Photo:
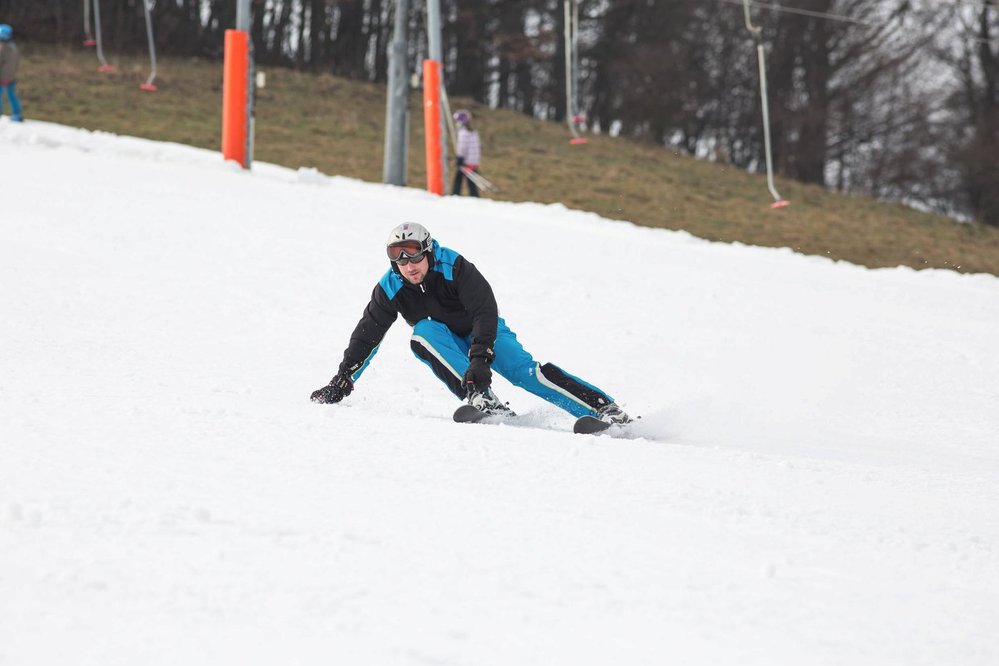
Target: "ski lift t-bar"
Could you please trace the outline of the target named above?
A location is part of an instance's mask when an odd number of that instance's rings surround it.
[[[745,21],[747,29],[752,36],[755,43],[758,57],[764,137],[768,189],[774,199],[771,209],[786,206],[790,203],[783,199],[776,189],[774,184],[772,158],[769,116],[767,82],[764,51],[761,28],[752,24],[749,5],[749,0],[743,0]]]

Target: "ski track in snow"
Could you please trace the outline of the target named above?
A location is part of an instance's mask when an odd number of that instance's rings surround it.
[[[663,664],[999,664],[999,416],[994,404],[999,391],[999,278],[942,271],[874,270],[782,250],[710,243],[680,232],[646,229],[553,205],[441,199],[420,192],[258,163],[250,175],[223,163],[215,152],[34,122],[13,124],[0,120],[0,182],[4,182],[0,281],[0,664]],[[521,415],[512,424],[453,424],[455,400],[409,352],[408,327],[397,321],[354,393],[340,406],[313,405],[308,394],[329,380],[373,286],[387,266],[380,248],[390,228],[406,219],[424,223],[441,243],[468,256],[491,281],[506,320],[531,352],[607,389],[639,421],[623,436],[573,436],[571,417],[498,379],[496,393]]]

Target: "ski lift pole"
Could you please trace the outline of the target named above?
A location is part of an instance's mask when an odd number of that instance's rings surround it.
[[[84,29],[85,33],[85,39],[82,46],[95,46],[96,42],[93,37],[91,26],[90,7],[91,0],[83,0]]]
[[[427,180],[427,191],[443,197],[445,178],[443,168],[444,161],[443,152],[446,140],[441,130],[442,123],[440,98],[441,84],[441,63],[431,59],[425,59],[423,65],[424,89],[424,117],[425,149]]]
[[[144,8],[147,35],[151,65],[151,72],[146,82],[140,85],[140,89],[148,91],[156,91],[157,89],[154,83],[157,73],[156,57],[153,30],[148,0],[141,0]]]
[[[110,72],[114,71],[113,66],[109,65],[104,56],[103,51],[100,11],[100,0],[93,0],[94,18],[94,24],[96,40],[96,51],[98,59],[101,65],[98,69],[102,72]]]
[[[251,169],[254,143],[253,92],[253,53],[250,33],[251,21],[250,0],[239,0],[237,4],[236,28],[225,31],[225,48],[223,74],[222,145],[223,158],[227,161],[235,161],[245,169]]]
[[[749,0],[743,0],[744,11],[746,27],[752,36],[756,46],[759,70],[764,137],[765,157],[768,189],[774,200],[773,208],[783,207],[789,204],[777,191],[774,185],[769,115],[767,81],[764,48],[761,28],[752,24],[749,5]]]
[[[436,113],[438,128],[433,132],[439,147],[433,149],[440,166],[439,172],[442,183],[448,181],[448,170],[447,127],[441,112],[440,102],[445,80],[441,0],[427,0],[426,5],[428,52],[428,59],[436,63],[436,82],[437,90],[433,91],[433,98],[437,106]],[[439,193],[443,195],[443,184]],[[425,75],[424,81],[426,86],[427,80]],[[432,172],[428,170],[428,175]]]
[[[383,182],[399,186],[406,185],[408,156],[409,98],[409,69],[408,44],[409,0],[396,0],[393,32],[388,51],[388,83],[386,93],[386,118],[385,143],[383,163]]]

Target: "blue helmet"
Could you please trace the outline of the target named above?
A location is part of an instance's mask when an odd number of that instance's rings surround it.
[[[0,24],[0,41],[9,41],[13,36],[13,30],[11,26],[7,24]]]
[[[466,110],[459,110],[453,114],[454,121],[460,124],[467,125],[471,119],[471,114]]]

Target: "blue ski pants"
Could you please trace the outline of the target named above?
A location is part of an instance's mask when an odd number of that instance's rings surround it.
[[[491,365],[491,369],[518,387],[530,392],[565,410],[576,417],[593,414],[604,405],[614,402],[611,397],[599,389],[549,363],[539,365],[524,348],[502,318],[499,318],[494,349],[495,357]],[[411,347],[417,358],[427,365],[442,382],[458,397],[464,399],[467,393],[462,379],[469,364],[468,353],[471,343],[470,336],[458,336],[443,323],[427,318],[417,323],[413,330]]]
[[[3,111],[3,97],[6,93],[11,105],[11,115],[13,120],[22,120],[22,109],[20,101],[16,93],[16,82],[12,81],[6,85],[0,85],[0,115]]]

